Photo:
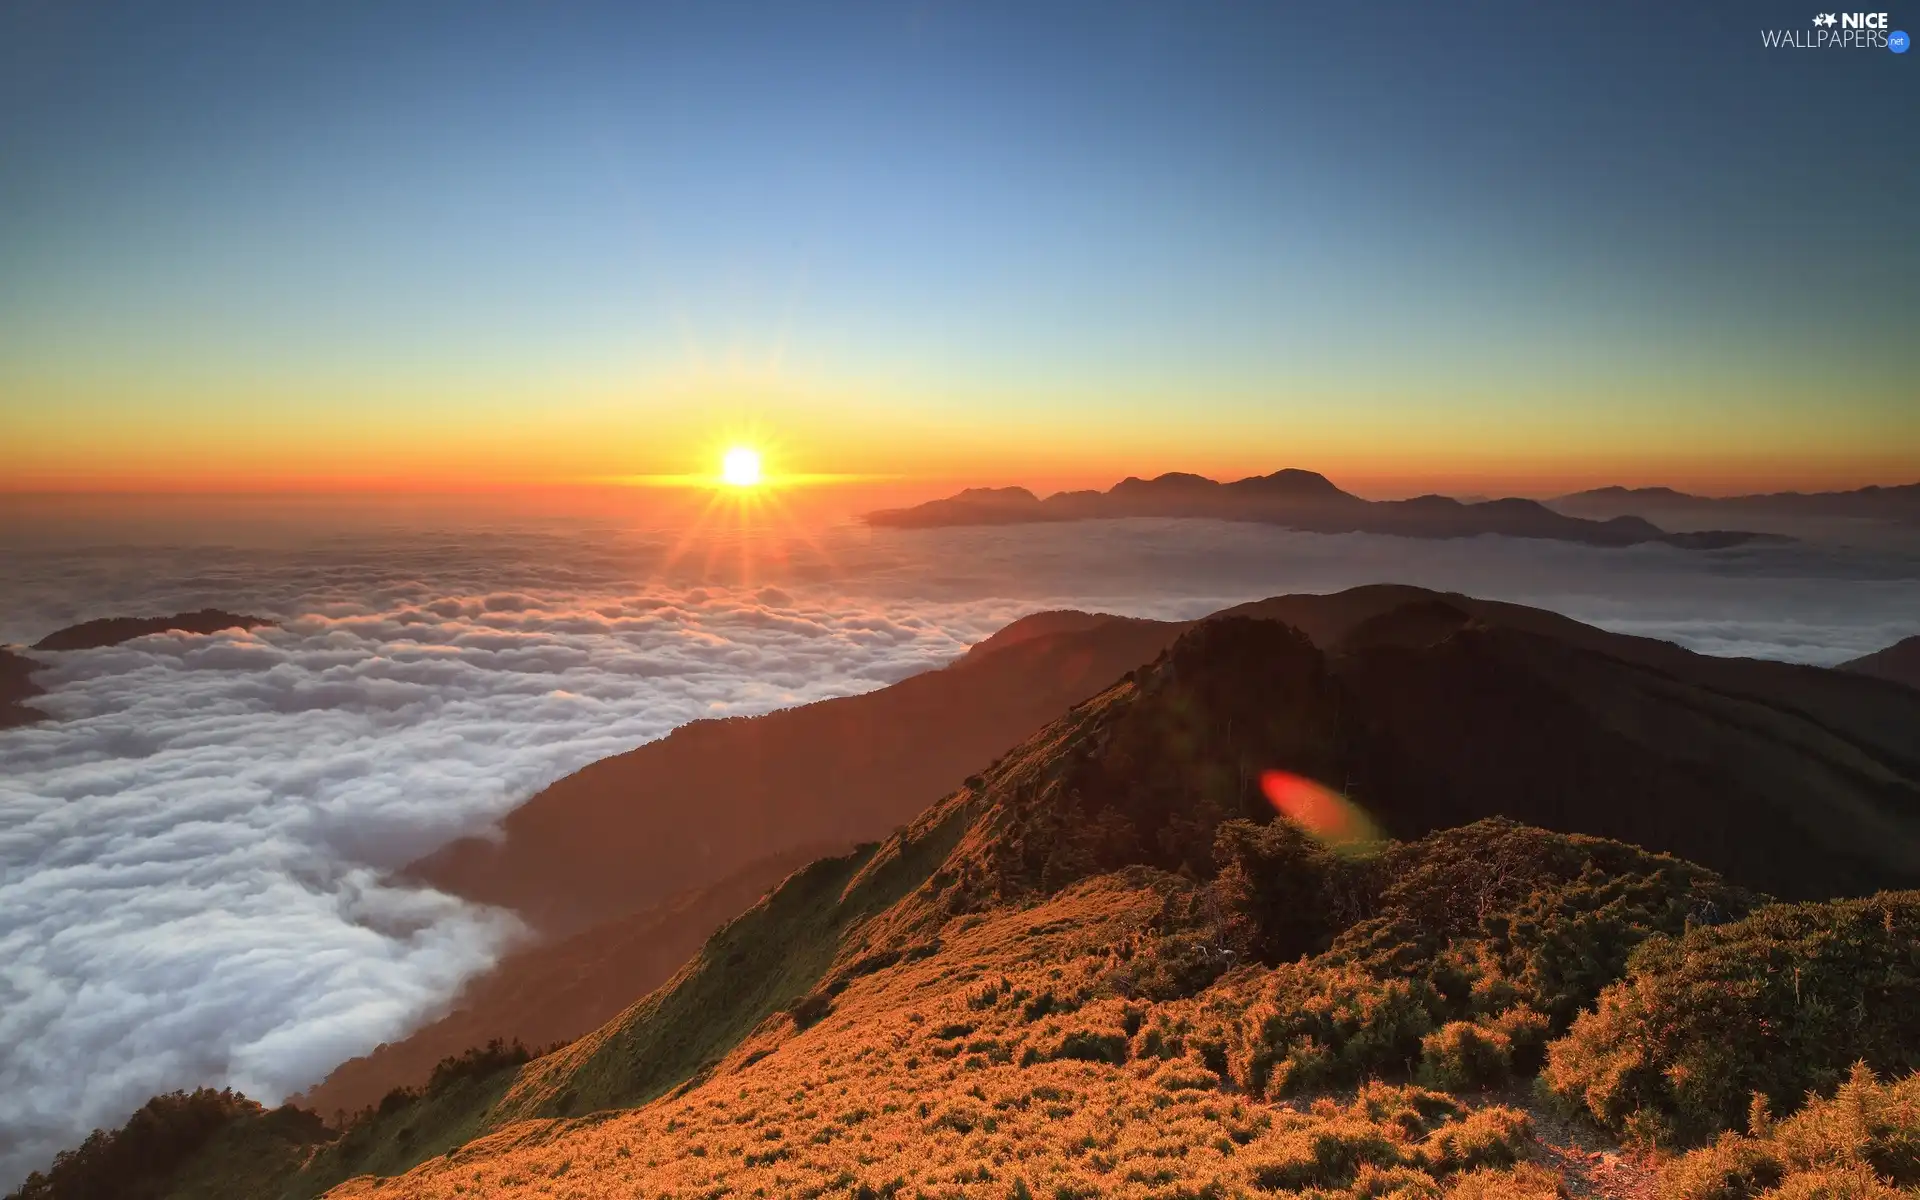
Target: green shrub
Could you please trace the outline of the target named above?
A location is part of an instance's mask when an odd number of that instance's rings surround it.
[[[1372,911],[1379,888],[1373,858],[1331,851],[1295,822],[1282,818],[1263,824],[1237,819],[1218,826],[1213,851],[1217,874],[1209,889],[1225,918],[1224,938],[1241,958],[1275,964],[1325,950],[1335,935]]]
[[[1516,1076],[1527,1077],[1534,1075],[1543,1065],[1550,1034],[1550,1023],[1547,1017],[1528,1008],[1515,1006],[1482,1023],[1507,1039],[1510,1055],[1509,1064],[1511,1072]]]
[[[1434,1022],[1497,1016],[1521,1004],[1547,1016],[1554,1029],[1565,1029],[1578,1011],[1591,1005],[1603,987],[1623,976],[1631,951],[1652,934],[1681,934],[1694,925],[1737,918],[1750,910],[1757,897],[1724,884],[1715,873],[1682,860],[1601,838],[1557,833],[1490,818],[1387,851],[1376,870],[1391,882],[1380,895],[1377,915],[1343,932],[1326,956],[1383,977],[1412,976],[1426,980],[1439,999]]]
[[[1315,1102],[1311,1116],[1285,1112],[1276,1117],[1271,1131],[1249,1147],[1248,1176],[1257,1188],[1305,1192],[1311,1196],[1440,1196],[1439,1181],[1511,1166],[1527,1154],[1533,1136],[1526,1114],[1510,1108],[1490,1107],[1472,1110],[1453,1098],[1416,1087],[1395,1087],[1374,1083],[1362,1087],[1349,1105],[1326,1099]],[[1469,1194],[1540,1194],[1535,1180],[1526,1193],[1473,1192]],[[1482,1174],[1478,1186],[1493,1182]]]
[[[788,1006],[786,1011],[796,1028],[805,1029],[815,1024],[832,1011],[832,998],[826,991],[814,991],[793,1001]]]
[[[221,1130],[234,1121],[261,1115],[263,1107],[241,1094],[227,1090],[199,1089],[156,1096],[136,1111],[118,1131],[95,1130],[79,1147],[59,1153],[47,1172],[34,1172],[8,1200],[144,1200],[164,1194],[172,1174]]]
[[[1244,1017],[1245,1043],[1234,1066],[1235,1081],[1254,1094],[1284,1096],[1325,1087],[1350,1084],[1369,1074],[1408,1070],[1420,1054],[1422,1037],[1432,1028],[1426,989],[1416,981],[1382,980],[1357,970],[1302,963],[1284,965],[1270,974]]]
[[[1787,1112],[1806,1092],[1831,1090],[1858,1059],[1877,1071],[1905,1072],[1920,1066],[1920,892],[1899,892],[1857,900],[1768,906],[1739,922],[1649,941],[1634,958],[1627,978],[1604,992],[1597,1010],[1582,1016],[1564,1039],[1551,1045],[1544,1078],[1553,1091],[1623,1137],[1664,1146],[1694,1144],[1742,1124],[1754,1091],[1763,1094],[1773,1111]]]
[[[471,1047],[460,1055],[443,1058],[432,1070],[425,1090],[428,1096],[440,1095],[463,1080],[487,1077],[507,1068],[520,1066],[537,1056],[516,1038],[510,1042],[495,1038],[482,1047]]]
[[[1661,1192],[1669,1200],[1753,1200],[1760,1197],[1911,1197],[1920,1185],[1920,1076],[1909,1075],[1897,1082],[1880,1083],[1862,1063],[1831,1099],[1814,1099],[1795,1116],[1776,1124],[1764,1118],[1765,1104],[1757,1105],[1756,1134],[1723,1133],[1716,1143],[1672,1161],[1662,1173]]]
[[[1488,1087],[1503,1082],[1511,1070],[1513,1053],[1510,1037],[1497,1029],[1463,1021],[1454,1021],[1426,1035],[1422,1042],[1421,1072],[1425,1083],[1446,1090],[1462,1090]]]

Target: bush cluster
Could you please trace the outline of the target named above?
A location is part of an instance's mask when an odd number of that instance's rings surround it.
[[[96,1129],[79,1147],[59,1153],[47,1172],[34,1172],[8,1200],[146,1200],[163,1195],[174,1172],[231,1121],[263,1113],[262,1106],[237,1092],[202,1088],[189,1092],[178,1091],[154,1097],[133,1114],[122,1128],[112,1131]]]
[[[1356,856],[1330,851],[1284,820],[1263,826],[1228,821],[1218,833],[1219,874],[1207,892],[1219,909],[1223,939],[1245,949],[1249,958],[1283,959],[1326,946],[1318,955],[1279,965],[1253,986],[1242,1027],[1217,1039],[1232,1045],[1231,1075],[1254,1093],[1281,1096],[1352,1084],[1371,1076],[1420,1076],[1435,1087],[1481,1089],[1540,1070],[1549,1037],[1623,973],[1632,951],[1649,938],[1740,916],[1758,899],[1694,865],[1603,839],[1559,834],[1494,819]]]
[[[1596,1010],[1581,1016],[1564,1039],[1552,1045],[1543,1078],[1555,1093],[1622,1137],[1662,1146],[1693,1144],[1742,1125],[1756,1091],[1778,1112],[1788,1111],[1806,1092],[1832,1090],[1858,1060],[1877,1071],[1904,1073],[1920,1067],[1920,892],[1900,892],[1855,900],[1768,906],[1735,923],[1652,940],[1635,955],[1626,978],[1606,990]]]
[[[1716,1143],[1675,1160],[1662,1172],[1662,1193],[1670,1200],[1748,1200],[1825,1196],[1873,1200],[1913,1196],[1920,1187],[1920,1075],[1908,1075],[1896,1082],[1881,1083],[1864,1064],[1858,1064],[1831,1099],[1814,1099],[1798,1114],[1776,1124],[1763,1097],[1750,1104],[1749,1135],[1725,1132]]]

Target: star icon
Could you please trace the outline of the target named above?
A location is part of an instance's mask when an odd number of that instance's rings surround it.
[[[1818,15],[1814,18],[1812,23],[1817,26],[1830,27],[1837,24],[1837,18],[1835,14],[1831,13],[1824,13]]]

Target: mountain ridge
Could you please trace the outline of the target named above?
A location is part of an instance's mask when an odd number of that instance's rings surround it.
[[[1268,475],[1223,482],[1191,473],[1171,472],[1149,479],[1129,476],[1106,491],[1070,491],[1039,498],[1026,488],[975,488],[907,508],[879,510],[864,515],[870,525],[907,528],[1036,523],[1124,517],[1195,517],[1277,524],[1304,531],[1328,533],[1365,532],[1427,538],[1475,537],[1488,534],[1561,540],[1616,547],[1658,543],[1693,549],[1716,549],[1781,538],[1776,535],[1733,530],[1706,530],[1673,534],[1631,514],[1598,521],[1567,515],[1532,499],[1508,498],[1466,503],[1435,494],[1393,501],[1370,501],[1341,490],[1322,474],[1288,467]]]
[[[1911,748],[1912,701],[1888,702],[1887,685],[1818,668],[1698,655],[1666,642],[1610,633],[1545,610],[1400,585],[1370,585],[1338,593],[1274,597],[1222,610],[1215,619],[1252,616],[1298,628],[1321,656],[1340,663],[1366,703],[1384,706],[1401,745],[1383,743],[1353,755],[1402,760],[1400,774],[1430,779],[1421,802],[1433,810],[1423,822],[1385,812],[1393,832],[1413,837],[1432,827],[1501,812],[1555,828],[1614,836],[1687,852],[1757,883],[1791,892],[1795,874],[1807,874],[1796,895],[1848,887],[1849,872],[1865,869],[1875,882],[1897,882],[1909,876],[1820,851],[1835,830],[1813,831],[1808,869],[1800,845],[1747,861],[1703,835],[1738,819],[1699,815],[1697,806],[1709,800],[1723,808],[1770,795],[1780,812],[1792,813],[1794,793],[1773,783],[1728,784],[1714,792],[1675,793],[1663,777],[1676,773],[1665,749],[1612,742],[1566,744],[1582,767],[1516,769],[1535,755],[1523,748],[1547,727],[1540,714],[1557,714],[1558,728],[1575,729],[1615,719],[1604,710],[1589,712],[1564,697],[1592,690],[1592,663],[1613,663],[1601,675],[1628,698],[1642,725],[1703,721],[1706,763],[1687,766],[1679,774],[1713,772],[1711,754],[1735,756],[1743,725],[1722,721],[1758,722],[1768,738],[1815,750],[1753,750],[1784,778],[1826,788],[1833,757],[1896,760],[1890,779],[1920,775],[1920,763],[1901,759],[1901,747]],[[435,1025],[356,1064],[312,1095],[328,1110],[371,1102],[381,1088],[417,1080],[438,1054],[453,1051],[450,1030],[464,1028],[472,1045],[495,1035],[539,1043],[591,1027],[516,1024],[508,1012],[489,1010],[486,998],[513,968],[506,964],[474,984],[481,996],[463,1024]],[[1119,679],[1148,665],[1149,654],[1188,626],[1139,623],[1104,615],[1059,611],[1030,614],[974,646],[959,662],[977,664],[1016,650],[1030,659],[998,659],[1015,669],[1003,678],[1015,688],[1029,685],[1025,671],[1056,660],[1087,636],[1109,638],[1143,630],[1148,636],[1128,653],[1111,653],[1076,680]],[[627,791],[632,802],[677,807],[722,790],[737,762],[752,755],[729,739],[770,724],[801,723],[842,709],[883,707],[902,694],[965,678],[934,672],[872,694],[712,727],[677,775],[635,775]],[[469,867],[487,888],[468,898],[500,903],[531,890],[568,889],[586,869],[563,840],[504,873],[532,870],[519,892],[499,887],[499,867],[518,853],[511,833],[491,847],[491,866]],[[556,786],[541,803],[551,808],[542,823],[592,830],[612,858],[634,862],[638,844],[609,829],[604,807],[568,799],[569,788]],[[926,710],[904,722],[856,725],[858,743],[878,735],[921,753],[909,735],[939,739],[940,721],[985,698],[954,693],[944,703],[961,707]],[[622,928],[618,897],[600,896],[598,925],[552,936],[575,947],[569,970],[588,970],[593,963],[594,932]],[[1459,760],[1448,745],[1477,741],[1494,750],[1511,746],[1509,779]],[[853,792],[885,791],[884,763],[838,763],[836,787]],[[876,809],[859,825],[836,826],[840,847],[884,835],[909,813]],[[637,974],[607,944],[596,968],[624,978],[661,982],[669,970]],[[1662,803],[1604,806],[1599,799],[1612,786],[1642,789]],[[809,769],[806,757],[777,759],[770,775],[789,782]],[[1908,844],[1905,835],[1883,828],[1857,838],[1896,847]],[[1446,702],[1450,689],[1491,700],[1520,688],[1500,704]],[[418,872],[459,894],[467,876]],[[1411,653],[1427,660],[1425,678],[1392,662]],[[1710,707],[1707,715],[1660,697],[1676,691]],[[1344,761],[1324,767],[1351,788],[1357,777]],[[518,1012],[538,1004],[539,989],[519,988]],[[811,728],[792,739],[810,752],[823,742]],[[1086,697],[1070,689],[1054,694],[1061,710]],[[952,766],[946,788],[959,787],[965,767]],[[1695,815],[1671,825],[1660,815],[1671,810]],[[661,752],[642,749],[626,759],[636,765]],[[1428,696],[1410,707],[1395,696]],[[1847,729],[1850,740],[1830,738],[1832,729]],[[1528,797],[1561,796],[1553,806]],[[701,775],[701,759],[720,773]],[[1580,783],[1586,773],[1603,783]],[[1736,741],[1717,750],[1715,739]]]
[[[1920,522],[1920,482],[1897,485],[1871,485],[1843,491],[1754,493],[1724,496],[1701,496],[1666,487],[1628,487],[1613,485],[1562,495],[1545,502],[1557,511],[1590,519],[1608,519],[1622,516],[1695,515],[1725,514],[1729,516],[1752,515],[1861,518],[1908,523]]]
[[[1012,623],[945,668],[915,675],[876,692],[830,700],[751,718],[697,721],[632,751],[600,761],[545,788],[501,821],[501,836],[459,840],[405,868],[407,876],[476,901],[510,906],[550,935],[562,935],[638,909],[798,844],[851,844],[883,835],[956,786],[971,771],[1163,647],[1184,625],[1116,617],[1040,615]],[[678,805],[657,802],[662,795],[676,796]]]
[[[1908,968],[1920,893],[1883,892],[1850,904],[1771,905],[1751,888],[1755,875],[1863,893],[1913,876],[1911,740],[1920,693],[1860,675],[1739,660],[1717,667],[1675,646],[1607,633],[1537,609],[1384,585],[1325,596],[1275,596],[1188,626],[1164,648],[998,756],[889,837],[801,867],[716,932],[672,978],[584,1037],[543,1057],[479,1053],[443,1063],[425,1089],[388,1097],[322,1146],[248,1157],[221,1147],[200,1151],[182,1177],[250,1182],[232,1195],[337,1196],[744,1194],[1162,1195],[1318,1188],[1357,1199],[1403,1188],[1449,1198],[1557,1195],[1544,1133],[1505,1096],[1469,1102],[1476,1090],[1555,1064],[1547,1082],[1631,1139],[1645,1128],[1707,1138],[1741,1119],[1749,1077],[1784,1107],[1844,1076],[1853,1046],[1835,1035],[1856,979],[1893,998],[1915,994]],[[1625,974],[1665,970],[1675,955],[1636,955],[1642,941],[1708,938],[1731,948],[1714,960],[1759,1007],[1699,1018],[1724,1034],[1704,1048],[1675,1034],[1668,1051],[1690,1067],[1729,1039],[1755,1059],[1725,1060],[1726,1086],[1688,1093],[1688,1075],[1605,1068],[1635,1044],[1596,1014],[1620,1013]],[[1395,840],[1338,841],[1274,810],[1273,772],[1336,784]],[[1515,808],[1594,826],[1627,814],[1652,834],[1703,846],[1741,876],[1582,830],[1550,830],[1483,813]],[[1786,983],[1739,947],[1828,925],[1863,943],[1825,944],[1819,970]],[[1901,1007],[1879,1018],[1870,1051],[1879,1070],[1920,1051]],[[1631,1085],[1645,1120],[1622,1123],[1588,1066]],[[1730,804],[1759,857],[1711,838]],[[1789,1059],[1766,1044],[1775,1030],[1797,1048]],[[981,657],[1007,661],[1030,637]],[[231,1142],[263,1118],[239,1116]]]

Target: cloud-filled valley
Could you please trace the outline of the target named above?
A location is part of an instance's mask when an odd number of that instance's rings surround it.
[[[1059,605],[1182,618],[1258,596],[1393,579],[1532,603],[1615,629],[1673,639],[1703,651],[1836,663],[1918,631],[1920,560],[1801,544],[1699,554],[1657,546],[1620,550],[1487,538],[1445,544],[1198,522],[1131,521],[1002,530],[871,531],[847,526],[815,539],[746,534],[690,555],[669,534],[592,526],[485,532],[408,530],[242,547],[217,541],[14,545],[0,593],[0,640],[27,642],[71,620],[218,605],[277,618],[279,626],[205,636],[159,635],[104,649],[40,655],[48,722],[0,734],[0,1185],[10,1183],[95,1125],[114,1124],[156,1090],[227,1083],[269,1101],[313,1083],[339,1061],[416,1027],[519,935],[513,916],[389,881],[387,872],[456,836],[476,832],[555,777],[703,716],[746,713],[874,688],[944,662],[1017,615]]]

